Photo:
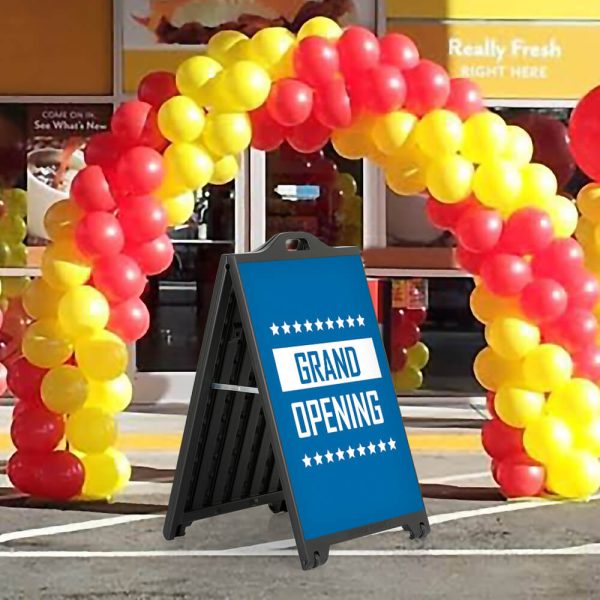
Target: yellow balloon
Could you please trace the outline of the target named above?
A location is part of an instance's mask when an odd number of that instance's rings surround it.
[[[202,140],[210,152],[218,156],[221,156],[240,153],[250,145],[252,137],[252,129],[249,117],[244,113],[218,113],[214,112],[209,114]]]
[[[595,494],[600,486],[600,463],[595,456],[587,452],[579,451],[572,451],[567,456],[559,458],[548,465],[546,486],[558,495],[567,498],[576,498],[585,499]]]
[[[483,111],[475,114],[468,118],[464,124],[463,142],[461,148],[461,152],[463,156],[474,163],[481,164],[500,157],[505,150],[509,138],[507,125],[501,117],[489,111]]]
[[[230,182],[234,180],[239,171],[239,162],[235,155],[226,155],[221,158],[215,159],[214,166],[214,171],[210,183],[214,185],[222,185]]]
[[[371,134],[375,145],[383,154],[392,155],[400,151],[403,146],[406,142],[418,121],[416,116],[408,112],[398,110],[376,117]]]
[[[180,95],[171,98],[164,102],[160,108],[158,114],[158,126],[163,136],[171,142],[191,142],[197,139],[201,134],[204,128],[206,120],[204,110],[196,104],[194,100],[186,96]]]
[[[26,218],[27,214],[27,191],[20,189],[14,188],[4,190],[0,195],[0,199],[4,202],[7,210],[11,214]]]
[[[395,193],[399,195],[412,195],[421,193],[427,188],[426,173],[422,166],[415,162],[407,161],[398,158],[398,162],[393,166],[388,163],[385,172],[387,186]]]
[[[487,347],[478,353],[473,366],[474,374],[481,386],[490,391],[496,391],[503,385],[519,385],[521,382],[521,361],[508,361],[499,356],[492,348]]]
[[[422,370],[429,362],[430,354],[428,347],[422,342],[418,342],[407,350],[407,364],[418,371]]]
[[[107,412],[97,408],[88,408],[86,407],[79,410],[68,417],[65,429],[66,438],[69,444],[78,451],[86,453],[101,453],[115,444],[117,437],[117,427],[114,417]]]
[[[505,160],[495,159],[478,166],[473,179],[473,189],[477,197],[481,203],[490,208],[505,209],[516,203],[522,191],[522,176],[520,170],[515,164]]]
[[[524,357],[535,348],[539,345],[541,337],[539,328],[523,319],[511,316],[504,316],[492,320],[487,326],[485,330],[485,338],[490,347],[499,355],[508,360],[517,360]]]
[[[257,32],[252,38],[250,42],[250,54],[253,60],[269,71],[277,70],[280,66],[282,61],[295,43],[295,36],[289,30],[282,27],[268,27]]]
[[[305,22],[301,27],[297,35],[298,41],[310,36],[316,36],[323,37],[330,40],[337,40],[342,34],[342,29],[334,20],[321,16],[317,16]]]
[[[249,39],[239,41],[233,46],[229,50],[226,55],[224,65],[228,67],[232,66],[241,61],[252,61],[253,59],[251,51],[251,44]]]
[[[126,486],[131,477],[131,466],[125,455],[115,449],[111,448],[100,454],[90,454],[83,456],[82,461],[85,472],[85,478],[82,493],[86,498],[95,499],[108,499],[112,497]]]
[[[223,69],[221,64],[208,56],[192,56],[184,61],[178,68],[176,72],[176,84],[179,91],[182,95],[187,96],[194,100],[200,106],[207,106],[209,102],[204,86]]]
[[[556,236],[560,238],[568,238],[573,236],[577,228],[579,216],[575,203],[565,197],[559,195],[548,197],[539,207],[546,211],[552,222],[553,228]]]
[[[66,292],[58,304],[58,319],[61,326],[68,335],[74,338],[91,334],[105,328],[110,316],[110,308],[105,296],[96,289],[90,286],[79,286]]]
[[[357,195],[358,189],[357,183],[355,179],[351,174],[347,173],[338,173],[336,176],[336,188],[340,190],[345,197],[352,197]]]
[[[25,222],[21,216],[9,213],[0,218],[0,239],[9,243],[10,244],[15,244],[23,241],[27,234],[27,228]]]
[[[227,95],[233,102],[234,110],[240,112],[245,112],[255,110],[264,104],[269,95],[271,87],[271,79],[267,71],[261,66],[253,61],[243,60],[233,64],[225,70],[223,77],[223,86]]]
[[[32,282],[31,278],[25,276],[21,277],[4,277],[0,278],[0,289],[4,297],[11,299],[22,297]]]
[[[523,440],[524,447],[530,457],[544,464],[548,464],[562,455],[571,450],[573,443],[573,437],[569,426],[563,421],[551,415],[546,415],[538,419],[525,429]]]
[[[531,163],[524,166],[521,171],[522,179],[522,197],[525,202],[530,203],[536,203],[544,201],[544,199],[556,196],[558,189],[558,184],[557,179],[552,170],[544,165],[536,163]]]
[[[183,224],[187,222],[194,211],[195,199],[193,192],[183,192],[183,193],[167,198],[162,201],[162,205],[165,210],[167,218],[167,224],[171,227]]]
[[[577,207],[583,216],[594,224],[600,224],[600,184],[596,183],[590,183],[581,189],[577,197]]]
[[[369,152],[370,146],[370,140],[367,134],[363,131],[355,127],[339,129],[333,131],[331,138],[332,145],[337,153],[341,156],[348,159],[353,160],[364,158]]]
[[[596,241],[600,239],[600,228],[596,229],[596,224],[585,217],[581,217],[578,221],[575,232],[575,236],[582,246],[588,247],[596,243]]]
[[[8,261],[5,266],[19,267],[21,266],[23,267],[27,265],[27,246],[23,243],[19,243],[17,244],[12,244],[8,245],[9,253]]]
[[[512,427],[519,428],[525,428],[537,421],[543,414],[545,403],[545,398],[544,394],[524,389],[511,386],[502,386],[495,395],[494,404],[495,411],[503,422]]]
[[[31,363],[36,366],[49,369],[60,366],[68,360],[73,352],[73,347],[66,333],[60,326],[57,320],[44,319],[31,324],[26,331],[23,337],[22,344],[22,350],[25,357]]]
[[[79,367],[87,378],[101,381],[114,379],[125,373],[128,362],[128,354],[126,345],[119,337],[110,332],[104,330],[77,340],[75,346],[75,354]]]
[[[510,125],[507,129],[507,139],[506,146],[502,155],[503,159],[510,161],[519,166],[524,166],[531,162],[533,156],[534,150],[533,140],[527,131],[518,126]]]
[[[568,352],[561,347],[553,344],[541,344],[528,353],[524,360],[523,367],[524,376],[527,383],[527,387],[533,390],[543,392],[551,392],[563,385],[571,378],[573,371],[573,362]]]
[[[131,381],[125,373],[114,379],[102,381],[91,380],[87,381],[88,389],[87,399],[85,403],[86,407],[98,408],[111,414],[115,414],[123,411],[128,407],[131,402],[133,394],[133,389]]]
[[[227,54],[237,43],[243,40],[248,40],[247,36],[240,32],[232,30],[224,30],[218,32],[210,38],[207,47],[207,55],[223,65],[227,65],[229,62]]]
[[[448,204],[452,204],[460,202],[466,199],[472,193],[473,187],[474,167],[472,163],[459,155],[453,154],[448,154],[435,160],[430,164],[426,174],[426,184],[432,196],[441,202]]]
[[[600,419],[598,418],[572,427],[574,438],[574,444],[576,449],[583,450],[589,452],[599,459],[600,457]]]
[[[548,399],[547,406],[547,412],[572,424],[579,425],[600,418],[600,391],[594,383],[585,379],[578,378],[574,378],[553,390]]]
[[[83,216],[83,212],[73,200],[69,199],[65,199],[57,202],[48,209],[44,216],[44,227],[50,239],[55,242],[62,239],[73,238],[76,225]]]
[[[22,300],[23,306],[28,315],[34,319],[38,320],[57,317],[58,308],[58,304],[63,294],[62,292],[54,289],[42,278],[36,278],[31,283],[23,292]]]
[[[87,258],[85,258],[77,248],[73,240],[66,239],[62,239],[47,247],[42,255],[41,268],[42,276],[50,286],[58,290],[64,290],[83,285],[87,282],[91,274],[91,265]]]
[[[75,412],[81,408],[84,404],[88,395],[88,383],[84,375],[78,367],[70,365],[62,365],[52,369],[44,376],[41,386],[41,397],[46,407],[51,411],[60,414],[70,414]]]
[[[498,318],[511,316],[519,318],[523,316],[517,298],[501,297],[491,293],[481,282],[474,289],[470,297],[470,306],[475,318],[483,324],[487,324],[493,320]]]
[[[167,170],[176,181],[180,182],[188,190],[198,190],[207,184],[210,180],[212,176],[214,168],[214,163],[208,152],[198,145],[186,143],[174,143],[167,148],[163,156]]]
[[[407,365],[400,371],[394,373],[393,378],[394,384],[396,391],[408,391],[420,389],[423,383],[423,374],[413,366]]]
[[[463,139],[463,123],[459,116],[454,112],[442,109],[438,109],[427,113],[417,124],[415,130],[415,139],[421,150],[431,157],[436,158],[444,155],[457,153],[461,146]]]

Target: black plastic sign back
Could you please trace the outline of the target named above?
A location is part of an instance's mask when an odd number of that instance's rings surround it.
[[[400,526],[419,539],[428,534],[429,525],[359,253],[357,248],[330,248],[308,233],[278,234],[255,253],[222,256],[211,305],[164,529],[166,539],[182,536],[192,521],[267,503],[276,512],[288,510],[303,569],[310,569],[326,562],[331,544]]]

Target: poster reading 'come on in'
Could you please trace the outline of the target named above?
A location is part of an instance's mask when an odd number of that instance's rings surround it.
[[[124,93],[134,93],[142,77],[149,72],[160,70],[175,71],[178,65],[190,56],[202,51],[212,36],[222,30],[237,30],[249,36],[266,27],[273,26],[285,27],[296,32],[306,20],[316,16],[324,16],[334,19],[342,25],[357,23],[371,28],[375,28],[375,0],[125,0],[123,12],[124,23],[123,32],[123,79]]]

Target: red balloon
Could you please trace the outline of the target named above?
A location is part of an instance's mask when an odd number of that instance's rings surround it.
[[[286,135],[286,139],[289,145],[297,151],[302,153],[309,154],[322,149],[329,141],[331,130],[323,125],[312,115],[306,122],[290,129]]]
[[[497,473],[500,462],[500,461],[492,459],[490,464],[490,468],[492,476],[495,482],[499,485],[498,480]]]
[[[542,330],[543,339],[547,343],[554,343],[562,346],[571,353],[575,353],[581,349],[594,343],[599,329],[597,320],[592,312],[579,308],[569,308],[560,318],[545,326]]]
[[[429,60],[422,59],[415,67],[404,72],[407,89],[407,93],[405,105],[406,110],[418,116],[422,116],[433,109],[442,108],[448,100],[450,92],[450,79],[444,68]]]
[[[67,451],[59,450],[43,456],[43,463],[38,475],[40,489],[38,495],[44,498],[59,501],[67,501],[80,494],[84,483],[85,474],[83,465],[79,458]]]
[[[340,65],[338,52],[335,44],[329,40],[318,36],[310,36],[301,40],[294,52],[294,66],[297,77],[312,86],[317,87],[331,80],[337,75]]]
[[[571,238],[553,240],[545,250],[535,255],[531,263],[533,274],[539,277],[546,277],[554,279],[562,283],[565,278],[575,269],[579,268],[583,265],[584,255],[581,245],[575,240]]]
[[[502,217],[498,211],[481,207],[477,207],[466,211],[459,219],[455,231],[457,239],[462,246],[471,252],[480,253],[488,252],[494,248],[500,239],[503,228],[503,221]]]
[[[421,333],[419,328],[412,322],[406,319],[401,323],[400,327],[395,330],[393,335],[395,343],[402,347],[407,349],[410,348],[419,342],[421,338]]]
[[[291,127],[302,124],[307,120],[311,113],[313,108],[313,89],[305,83],[297,79],[289,78],[285,78],[274,83],[267,101],[266,106],[270,116],[283,127]]]
[[[584,268],[575,269],[567,276],[563,277],[562,283],[567,293],[568,297],[569,306],[586,309],[592,311],[600,298],[600,283],[593,273]]]
[[[489,257],[489,253],[475,253],[468,250],[459,244],[456,249],[456,261],[460,268],[474,275],[479,275],[483,264]]]
[[[523,208],[514,212],[506,222],[500,243],[503,252],[519,255],[527,255],[539,253],[543,250],[553,241],[554,233],[552,222],[546,212],[536,208]]]
[[[134,100],[130,100],[120,105],[115,111],[111,120],[111,131],[124,145],[135,146],[148,146],[160,151],[164,150],[169,142],[161,135],[157,121],[157,112],[150,103]]]
[[[78,223],[75,230],[75,238],[77,246],[82,253],[89,257],[96,258],[102,256],[107,256],[119,254],[123,248],[125,239],[123,231],[119,222],[115,216],[111,213],[99,211],[94,211],[86,214]]]
[[[481,267],[481,276],[484,283],[488,290],[500,296],[513,296],[519,294],[532,279],[531,270],[528,262],[523,258],[510,254],[501,253],[491,256],[485,260]]]
[[[39,488],[39,478],[41,465],[43,460],[47,455],[40,455],[17,451],[9,459],[6,466],[6,473],[9,479],[15,488],[24,493],[30,495],[37,495]]]
[[[106,211],[110,212],[116,208],[116,203],[111,193],[109,185],[102,168],[96,165],[86,167],[77,173],[71,185],[71,196],[76,203],[85,211]]]
[[[116,162],[126,147],[112,132],[103,132],[93,135],[88,141],[84,150],[84,158],[87,166],[96,165],[104,169],[114,168]]]
[[[496,479],[499,485],[501,493],[507,498],[535,497],[543,493],[545,485],[546,473],[544,466],[531,459],[525,454],[521,454],[514,456],[510,456],[501,461],[498,465],[496,471]]]
[[[265,105],[249,113],[252,126],[252,147],[258,150],[268,152],[277,149],[285,141],[286,129],[274,120],[269,113]]]
[[[144,302],[139,298],[132,298],[124,302],[111,306],[110,313],[110,317],[107,329],[118,335],[121,339],[127,343],[132,343],[142,338],[148,331],[150,324],[150,316],[147,308]]]
[[[459,220],[466,212],[472,208],[479,206],[478,202],[472,197],[458,203],[452,204],[445,204],[430,196],[426,200],[425,210],[431,223],[440,229],[454,231]]]
[[[445,105],[445,108],[457,114],[461,119],[465,120],[472,115],[484,110],[484,105],[482,95],[479,87],[476,83],[469,79],[463,78],[452,78],[449,83],[450,89],[448,98]]]
[[[593,344],[571,355],[572,356],[574,367],[574,377],[589,379],[597,384],[600,383],[600,347],[595,344]]]
[[[170,98],[179,94],[176,83],[174,74],[166,71],[159,71],[148,74],[144,77],[139,84],[137,94],[139,100],[148,103],[157,109]]]
[[[32,407],[15,418],[11,425],[11,439],[16,449],[24,452],[45,453],[50,452],[57,447],[64,435],[64,420],[61,415],[55,414],[42,407]]]
[[[494,459],[501,460],[511,455],[524,452],[523,441],[523,430],[513,428],[505,424],[500,419],[492,419],[484,423],[482,429],[482,443],[486,453]]]
[[[401,346],[397,346],[393,348],[390,362],[391,370],[395,372],[400,371],[404,368],[407,363],[408,357],[408,353],[406,348]]]
[[[8,370],[7,382],[10,390],[19,401],[30,403],[35,403],[39,401],[40,397],[41,382],[48,371],[47,369],[42,369],[33,365],[25,358],[21,357],[10,366]]]
[[[381,61],[384,64],[393,65],[401,70],[405,70],[413,68],[418,64],[420,58],[418,49],[412,39],[405,35],[398,33],[389,33],[381,37],[380,41]]]
[[[499,418],[496,412],[495,407],[495,393],[491,392],[487,392],[486,397],[486,407],[492,419],[497,419]]]
[[[600,155],[598,151],[598,141],[600,137],[600,85],[587,94],[578,104],[571,115],[569,128],[571,149],[573,155],[579,167],[593,180],[600,181]]]
[[[367,93],[364,102],[360,102],[368,109],[376,113],[387,113],[399,109],[404,103],[407,91],[405,79],[401,72],[397,67],[390,65],[379,65],[367,73],[364,79]]]
[[[101,257],[93,266],[92,274],[94,286],[112,303],[116,304],[141,295],[147,283],[147,279],[134,259],[124,254],[120,254],[113,256]]]
[[[152,241],[140,244],[126,246],[123,253],[136,261],[144,274],[149,275],[157,275],[165,271],[172,263],[174,252],[173,244],[168,236],[165,234]]]
[[[151,196],[132,196],[125,198],[119,207],[118,220],[128,242],[138,243],[150,241],[165,233],[168,225],[166,212],[162,205]]]
[[[575,171],[575,163],[569,145],[569,134],[566,125],[560,120],[550,115],[545,115],[532,111],[519,111],[518,116],[510,120],[510,124],[517,125],[526,130],[533,140],[534,150],[532,161],[543,164],[551,169],[556,175],[560,190],[569,183]]]
[[[554,280],[546,278],[535,279],[524,288],[520,300],[520,306],[525,316],[529,319],[537,323],[552,321],[559,318],[567,309],[568,301],[567,293],[563,286]]]
[[[143,146],[136,146],[126,151],[117,162],[116,172],[117,182],[120,190],[126,190],[129,194],[139,195],[143,195],[151,193],[160,187],[164,176],[164,169],[162,156],[155,150],[151,148]]]
[[[424,308],[410,308],[404,309],[405,318],[414,324],[418,327],[422,325],[426,321],[427,317],[427,309],[423,307]]]
[[[356,26],[347,27],[337,42],[337,47],[339,55],[339,62],[341,71],[346,78],[351,78],[358,75],[362,72],[369,70],[377,66],[380,60],[380,48],[378,39],[373,33],[364,27]]]
[[[341,128],[345,128],[351,125],[352,119],[352,110],[350,98],[345,83],[342,79],[335,79],[318,88],[315,92],[314,101],[314,114],[317,120],[325,126],[331,129]]]

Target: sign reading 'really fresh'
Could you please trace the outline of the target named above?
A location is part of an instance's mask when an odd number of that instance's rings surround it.
[[[238,267],[260,360],[262,365],[293,496],[304,538],[308,540],[342,533],[392,521],[403,515],[425,511],[360,256],[356,254],[322,258],[239,262]]]

